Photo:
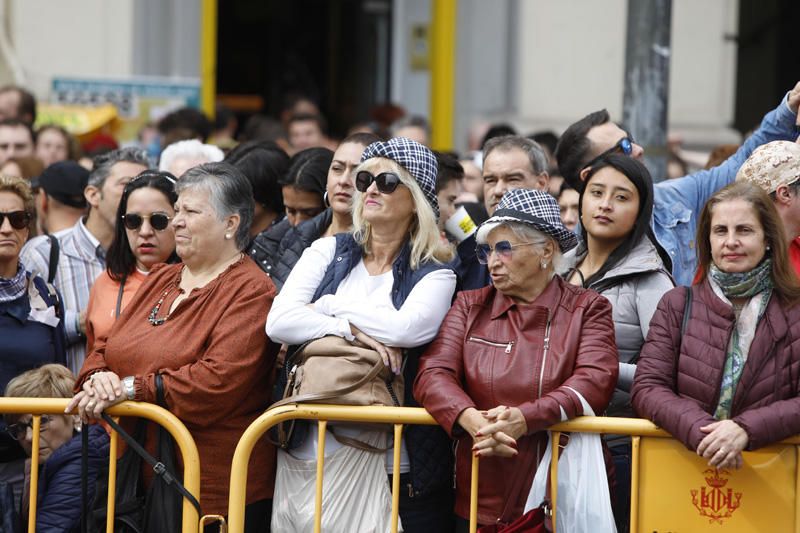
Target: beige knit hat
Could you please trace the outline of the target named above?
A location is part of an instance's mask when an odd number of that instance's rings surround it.
[[[788,185],[800,180],[800,144],[782,140],[768,143],[756,149],[741,167],[736,176],[736,180],[745,180],[757,185],[768,193],[773,193],[780,185]]]

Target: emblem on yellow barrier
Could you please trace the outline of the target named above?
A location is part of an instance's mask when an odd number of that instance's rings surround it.
[[[730,472],[724,470],[708,469],[703,473],[711,475],[706,475],[705,480],[708,486],[699,488],[699,490],[691,490],[692,502],[699,512],[701,516],[709,518],[709,523],[715,522],[722,524],[724,519],[730,518],[733,512],[741,506],[742,492],[734,492],[732,488],[725,488],[728,482],[727,478],[722,476],[729,476]]]

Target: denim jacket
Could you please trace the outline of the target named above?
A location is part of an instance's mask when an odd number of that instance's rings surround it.
[[[690,285],[696,269],[696,238],[697,222],[700,212],[707,201],[716,191],[733,182],[740,167],[757,147],[776,140],[795,140],[798,135],[798,129],[796,125],[796,114],[789,109],[786,96],[779,106],[765,116],[758,130],[746,140],[736,153],[719,166],[709,170],[702,170],[678,179],[666,180],[655,184],[654,189],[653,227],[656,238],[671,257],[673,265],[672,273],[677,285]]]

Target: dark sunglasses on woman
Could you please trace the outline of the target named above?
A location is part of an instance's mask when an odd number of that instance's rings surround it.
[[[24,229],[28,226],[31,220],[31,215],[25,211],[14,211],[12,212],[0,212],[0,228],[3,224],[6,217],[13,228],[19,230]]]
[[[393,193],[401,182],[400,178],[397,174],[390,172],[385,172],[381,173],[376,176],[367,171],[361,171],[357,173],[355,181],[355,188],[360,192],[365,193],[374,180],[376,184],[378,191],[384,194],[389,194]]]
[[[156,231],[163,231],[168,227],[170,218],[167,214],[155,212],[148,215],[141,215],[134,213],[129,213],[122,216],[123,222],[126,228],[133,231],[140,229],[145,219],[149,219],[150,224]]]

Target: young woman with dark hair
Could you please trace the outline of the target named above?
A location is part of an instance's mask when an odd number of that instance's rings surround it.
[[[249,141],[239,145],[230,152],[224,161],[240,169],[252,186],[255,205],[254,219],[250,229],[250,234],[253,238],[284,219],[284,207],[280,182],[286,174],[290,163],[290,159],[286,152],[275,143],[268,141]]]
[[[91,351],[96,339],[107,337],[116,319],[132,299],[153,266],[158,263],[177,262],[174,232],[171,223],[177,198],[175,191],[175,177],[167,172],[148,170],[140,174],[125,186],[118,208],[114,237],[106,256],[107,270],[97,278],[91,290],[86,316],[87,353]]]
[[[570,283],[595,290],[611,302],[616,340],[619,356],[619,376],[607,414],[613,416],[636,417],[630,405],[630,391],[640,350],[647,336],[650,321],[663,294],[674,287],[669,259],[654,237],[650,223],[653,207],[653,188],[651,176],[645,166],[633,158],[618,154],[612,154],[600,158],[592,165],[579,198],[579,214],[582,243],[564,256],[570,268],[564,276]],[[615,513],[620,532],[627,531],[630,460],[630,438],[607,437],[606,441],[615,460],[616,479]]]

